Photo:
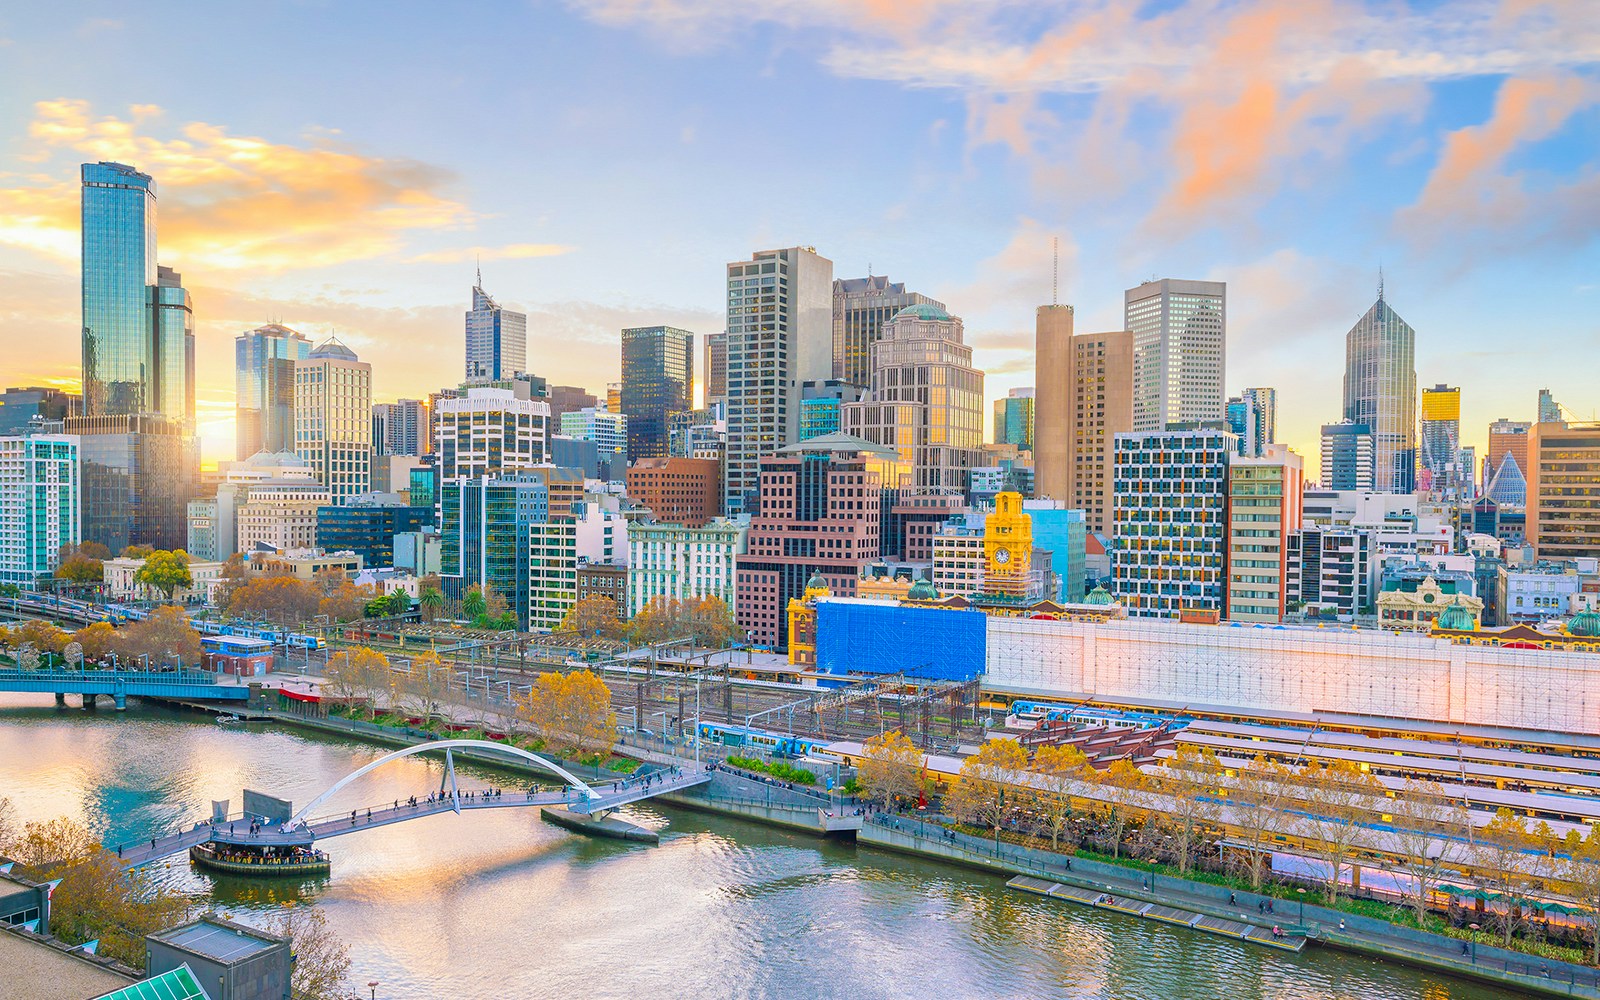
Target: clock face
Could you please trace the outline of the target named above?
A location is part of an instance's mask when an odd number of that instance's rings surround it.
[[[995,554],[995,559],[997,563],[1003,565],[1009,562],[1011,558],[1010,550],[1005,548],[999,548]]]

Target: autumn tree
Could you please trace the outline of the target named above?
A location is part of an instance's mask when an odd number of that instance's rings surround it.
[[[152,546],[143,544],[131,544],[124,547],[119,554],[119,558],[130,559],[142,559],[147,557],[155,551]]]
[[[1165,796],[1164,810],[1167,827],[1172,836],[1173,851],[1180,875],[1187,875],[1196,848],[1208,829],[1216,823],[1219,815],[1218,786],[1223,769],[1213,751],[1183,741],[1153,777],[1153,790]]]
[[[59,550],[55,572],[55,577],[74,583],[97,583],[103,580],[103,562],[111,557],[109,550],[101,543],[88,542],[77,545],[65,545]]]
[[[563,680],[561,673],[541,673],[534,681],[527,693],[517,697],[517,717],[553,749],[561,749],[555,735],[561,723],[561,699]]]
[[[318,613],[326,616],[332,621],[341,622],[358,620],[364,616],[368,602],[376,596],[376,588],[369,585],[358,586],[352,581],[341,575],[340,581],[318,603]]]
[[[714,649],[722,649],[729,646],[743,634],[738,626],[731,609],[726,603],[716,596],[706,596],[698,599],[687,610],[687,626],[694,645]]]
[[[162,606],[145,619],[119,629],[116,650],[121,658],[130,661],[148,656],[150,661],[157,665],[176,658],[178,665],[195,665],[200,662],[202,651],[200,636],[180,608],[173,606]]]
[[[1382,784],[1371,774],[1349,760],[1336,760],[1325,764],[1305,766],[1296,773],[1296,782],[1306,803],[1304,822],[1312,852],[1325,866],[1329,878],[1328,897],[1331,905],[1336,904],[1340,889],[1340,875],[1349,865],[1354,846],[1364,827],[1382,812],[1386,796]]]
[[[145,557],[145,562],[134,572],[134,582],[160,592],[169,603],[177,589],[191,586],[193,581],[189,566],[189,557],[184,550],[156,550]]]
[[[1419,927],[1425,927],[1430,895],[1451,870],[1458,868],[1465,860],[1472,829],[1467,807],[1458,797],[1444,795],[1445,790],[1436,782],[1409,777],[1391,805],[1393,821],[1390,837],[1415,883],[1413,902]]]
[[[288,575],[271,575],[249,580],[232,591],[227,607],[229,614],[244,618],[298,623],[316,614],[322,595],[316,586]]]
[[[1120,849],[1128,825],[1140,810],[1140,804],[1149,785],[1147,777],[1132,761],[1125,757],[1114,761],[1100,774],[1099,783],[1108,807],[1107,833],[1113,858],[1120,856]]]
[[[11,630],[12,645],[19,648],[23,645],[29,645],[42,654],[60,656],[66,645],[72,638],[70,633],[50,623],[36,620],[29,620]]]
[[[118,638],[117,629],[108,622],[95,622],[72,633],[72,641],[77,642],[82,649],[85,661],[100,661],[106,659],[115,649]]]
[[[373,715],[377,712],[379,700],[389,698],[393,690],[393,676],[388,660],[383,654],[366,647],[355,647],[340,651],[329,659],[325,672],[331,690],[340,698],[365,700]]]
[[[1274,761],[1258,759],[1245,762],[1226,782],[1223,791],[1230,824],[1236,830],[1234,839],[1242,843],[1244,849],[1232,852],[1236,866],[1243,868],[1254,892],[1261,890],[1275,838],[1286,828],[1291,816],[1285,809],[1293,773],[1286,767]]]
[[[1035,750],[1032,763],[1035,789],[1034,800],[1035,806],[1051,831],[1053,850],[1059,850],[1061,836],[1072,816],[1074,793],[1079,791],[1085,782],[1093,780],[1094,773],[1086,756],[1076,747],[1064,745],[1042,745]]]
[[[573,749],[578,757],[583,758],[596,754],[607,754],[617,741],[616,719],[611,704],[611,693],[601,678],[592,671],[582,670],[564,676],[563,695],[566,701],[565,714],[570,731]]]
[[[579,601],[568,611],[561,624],[559,631],[574,632],[587,636],[615,637],[621,634],[624,627],[616,612],[616,604],[612,599],[601,596],[590,596]]]
[[[1581,918],[1588,924],[1591,936],[1591,964],[1600,965],[1600,824],[1590,824],[1587,836],[1574,829],[1568,832],[1563,845],[1564,859],[1558,863],[1555,875],[1559,885],[1571,899],[1585,908]],[[4,824],[4,813],[0,810],[0,824]]]
[[[978,825],[991,826],[997,835],[1003,820],[1008,790],[1014,804],[1022,793],[1022,777],[1028,765],[1028,752],[1016,740],[996,738],[984,743],[975,754],[965,759],[961,766],[959,783],[954,795],[954,805],[957,813]]]
[[[925,791],[923,752],[900,730],[895,729],[867,739],[864,743],[858,765],[858,782],[870,798],[881,801],[885,809],[890,809],[898,801],[918,799]]]
[[[394,688],[395,696],[403,706],[415,711],[425,722],[440,714],[448,695],[450,671],[433,652],[425,652],[412,658],[408,672],[394,674]]]
[[[290,939],[293,957],[290,990],[293,996],[302,1000],[348,1000],[355,995],[349,980],[351,965],[347,947],[329,924],[324,913],[313,907],[285,904],[267,923],[266,929],[273,933]]]
[[[1520,925],[1524,912],[1523,895],[1530,883],[1526,857],[1535,839],[1523,815],[1502,806],[1491,820],[1477,831],[1471,850],[1471,866],[1486,890],[1499,894],[1502,907],[1493,914],[1502,931],[1504,945],[1508,947],[1515,932]]]

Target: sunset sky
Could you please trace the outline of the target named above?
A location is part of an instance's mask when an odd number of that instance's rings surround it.
[[[1121,327],[1122,289],[1157,275],[1229,282],[1228,387],[1278,386],[1282,435],[1315,462],[1317,425],[1339,417],[1344,333],[1372,302],[1381,263],[1391,305],[1418,330],[1418,383],[1463,386],[1465,441],[1481,445],[1492,418],[1531,419],[1540,386],[1585,416],[1600,406],[1600,25],[1593,0],[1078,2],[1074,0],[599,0],[582,3],[142,5],[11,5],[0,21],[0,372],[5,384],[74,384],[79,376],[78,163],[117,158],[157,177],[162,262],[180,270],[194,297],[199,340],[200,414],[207,459],[232,458],[233,337],[272,319],[319,339],[334,331],[374,365],[377,400],[420,395],[460,378],[463,321],[478,256],[489,293],[529,314],[529,367],[552,381],[598,387],[617,378],[619,328],[664,322],[704,333],[722,329],[722,264],[772,246],[813,245],[847,278],[874,271],[941,299],[964,320],[991,398],[1033,381],[1032,310],[1050,298],[1051,236],[1061,237],[1060,300],[1076,305],[1080,331]]]

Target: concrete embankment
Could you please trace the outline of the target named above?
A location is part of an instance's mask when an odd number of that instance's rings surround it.
[[[659,844],[659,834],[655,831],[626,822],[611,816],[599,818],[555,807],[541,807],[540,812],[542,819],[562,828],[588,836],[653,844]]]

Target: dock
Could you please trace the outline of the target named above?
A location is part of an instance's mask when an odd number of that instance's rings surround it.
[[[1113,892],[1025,875],[1012,878],[1006,885],[1017,890],[1051,898],[1070,900],[1079,904],[1202,931],[1298,954],[1305,946],[1305,937],[1298,933],[1275,936],[1271,928],[1196,912],[1178,907],[1119,896]]]

